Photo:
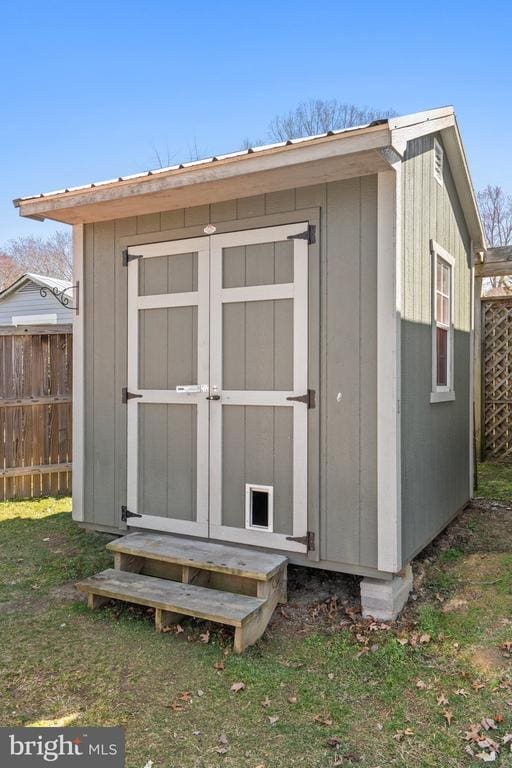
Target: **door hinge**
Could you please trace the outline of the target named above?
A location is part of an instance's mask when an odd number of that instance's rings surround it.
[[[125,505],[121,506],[121,520],[125,523],[128,519],[133,517],[138,518],[142,517],[142,515],[138,513],[131,512],[131,511],[127,509]]]
[[[308,389],[307,393],[303,395],[299,396],[292,396],[285,398],[289,401],[298,402],[306,404],[308,409],[314,409],[316,405],[316,394],[315,390]]]
[[[137,255],[129,254],[128,249],[129,248],[127,248],[122,251],[122,265],[124,266],[128,266],[129,262],[139,259],[143,258],[142,254]]]
[[[122,403],[125,404],[131,399],[138,398],[142,398],[142,394],[137,394],[130,392],[129,392],[127,387],[123,387],[122,390]]]
[[[307,240],[308,244],[311,245],[316,243],[316,225],[308,225],[308,229],[301,233],[293,235],[289,235],[286,239],[300,239]]]
[[[308,552],[315,550],[315,533],[309,530],[306,535],[301,537],[286,537],[287,541],[297,542],[297,543],[305,545]]]

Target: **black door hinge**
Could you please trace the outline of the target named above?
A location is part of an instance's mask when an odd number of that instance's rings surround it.
[[[308,244],[311,245],[316,243],[316,225],[308,225],[308,229],[301,233],[294,235],[289,235],[286,239],[300,239],[307,240]]]
[[[305,545],[308,552],[315,550],[315,535],[313,531],[308,531],[306,535],[301,537],[286,537],[286,540],[296,542]]]
[[[142,394],[137,394],[129,392],[127,387],[123,387],[122,390],[122,403],[125,404],[131,399],[138,398],[142,398]]]
[[[122,251],[122,265],[124,266],[128,266],[129,262],[139,259],[143,258],[142,254],[138,255],[129,254],[129,253],[127,248]]]
[[[307,393],[303,395],[299,396],[292,396],[285,398],[289,401],[297,402],[306,404],[308,409],[314,409],[316,405],[316,395],[315,390],[308,389]]]
[[[138,518],[142,517],[142,515],[138,513],[130,512],[125,505],[121,506],[121,519],[124,523],[125,522],[130,518]]]

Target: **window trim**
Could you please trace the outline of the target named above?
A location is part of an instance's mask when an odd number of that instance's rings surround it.
[[[432,374],[430,402],[435,403],[455,400],[454,381],[454,311],[455,301],[454,293],[455,283],[454,279],[455,265],[455,259],[435,241],[431,240],[430,244],[431,254],[431,306],[432,328]],[[437,301],[437,259],[444,261],[450,268],[450,324],[448,329],[447,348],[447,385],[437,385]]]
[[[434,136],[433,151],[433,175],[436,180],[440,185],[440,186],[444,186],[444,180],[443,176],[444,166],[444,149],[440,141]],[[436,168],[436,159],[438,151],[440,154],[441,161],[440,166],[440,174],[437,173]]]

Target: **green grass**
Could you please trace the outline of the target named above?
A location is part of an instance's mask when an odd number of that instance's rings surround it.
[[[156,768],[206,768],[224,766],[231,768],[287,768],[294,766],[318,768],[355,762],[361,767],[446,768],[481,765],[464,752],[463,730],[484,716],[504,715],[494,739],[512,730],[512,689],[499,688],[508,663],[498,650],[501,643],[512,639],[512,627],[502,620],[512,616],[512,555],[485,553],[485,574],[478,574],[479,555],[469,555],[459,546],[449,549],[433,563],[431,583],[443,572],[451,597],[468,598],[467,609],[449,612],[429,586],[429,597],[420,601],[412,623],[389,631],[366,632],[368,652],[351,631],[338,629],[342,613],[331,623],[320,619],[315,633],[298,633],[281,620],[272,628],[269,636],[239,658],[231,654],[231,638],[215,630],[207,645],[199,641],[205,625],[183,622],[184,633],[156,635],[151,617],[138,609],[109,607],[91,613],[78,597],[61,597],[62,585],[105,567],[110,561],[104,550],[105,537],[83,533],[70,519],[68,499],[0,503],[0,590],[6,611],[0,602],[0,724],[123,725],[127,732],[127,768],[141,768],[151,759]],[[478,648],[497,653],[497,663],[485,672],[473,660]],[[454,721],[448,727],[436,697],[446,694]],[[402,645],[399,638],[430,634],[431,642]],[[231,685],[241,680],[246,690],[233,694]],[[477,677],[486,685],[478,691],[471,687]],[[327,744],[333,736],[340,741],[337,751]],[[190,703],[179,699],[184,690],[192,693]],[[396,734],[408,728],[414,732],[397,740]],[[496,582],[473,587],[468,580]],[[214,663],[223,660],[224,671],[214,669]],[[462,688],[470,692],[466,698],[454,692]],[[510,765],[502,755],[496,765]]]
[[[477,471],[478,477],[478,486],[477,495],[484,498],[512,502],[512,464],[506,464],[489,462],[485,462],[478,465]]]

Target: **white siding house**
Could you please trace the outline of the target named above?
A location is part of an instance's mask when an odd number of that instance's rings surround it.
[[[73,310],[69,307],[63,306],[52,293],[54,291],[65,292],[65,296],[69,298],[71,306],[73,303],[72,284],[68,281],[32,273],[25,273],[12,284],[0,293],[0,325],[28,325],[71,324],[73,319]],[[42,288],[48,292],[46,296],[41,295]]]

